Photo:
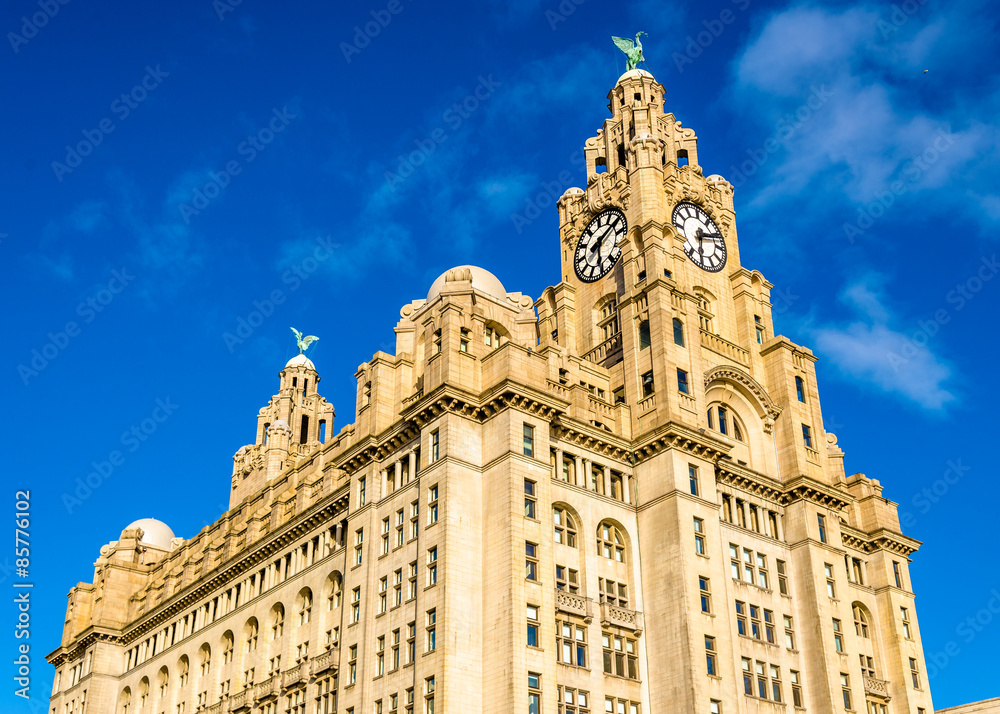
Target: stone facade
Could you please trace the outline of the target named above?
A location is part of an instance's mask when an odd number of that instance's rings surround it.
[[[1000,714],[1000,697],[980,701],[937,710],[937,714]]]
[[[740,264],[731,185],[720,176],[702,176],[695,133],[663,111],[663,88],[645,71],[623,74],[608,96],[611,116],[586,146],[587,189],[570,188],[558,202],[562,279],[536,299],[507,290],[487,271],[469,265],[449,270],[423,298],[402,306],[394,354],[379,352],[357,369],[356,421],[334,435],[332,406],[316,393],[320,377],[307,357],[294,357],[281,372],[279,392],[259,414],[256,439],[235,454],[230,508],[217,522],[184,541],[156,521],[139,521],[100,552],[93,580],[70,591],[62,643],[47,659],[57,668],[52,714],[231,712],[353,714],[540,711],[553,714],[810,711],[926,714],[932,710],[908,565],[919,544],[901,533],[895,504],[884,498],[879,480],[844,471],[844,453],[823,426],[812,351],[774,333],[767,280]],[[620,257],[605,277],[586,283],[575,275],[576,245],[593,217],[611,206],[627,218]],[[708,273],[691,262],[670,213],[681,200],[698,204],[718,227],[729,253],[723,270]]]

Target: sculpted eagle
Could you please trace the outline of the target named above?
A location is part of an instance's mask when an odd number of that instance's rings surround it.
[[[640,31],[636,34],[634,42],[630,39],[612,36],[612,39],[615,44],[627,57],[626,72],[636,68],[639,62],[645,61],[642,51],[642,45],[640,39],[642,35],[649,35],[643,31]]]
[[[312,343],[319,340],[319,338],[315,336],[309,336],[303,337],[302,333],[291,326],[291,330],[295,336],[300,355],[304,353]]]

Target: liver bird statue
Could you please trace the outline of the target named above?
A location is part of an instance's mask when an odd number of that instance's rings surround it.
[[[312,343],[319,340],[319,338],[315,336],[309,336],[303,337],[302,333],[291,326],[290,330],[294,333],[299,351],[300,355],[304,353]]]
[[[639,62],[645,61],[642,51],[642,45],[640,39],[642,35],[649,35],[643,31],[638,31],[634,41],[630,39],[612,36],[612,39],[615,44],[627,57],[626,72],[636,68]]]

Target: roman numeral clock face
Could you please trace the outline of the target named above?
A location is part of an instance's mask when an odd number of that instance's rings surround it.
[[[610,208],[601,212],[590,221],[580,238],[574,256],[574,266],[577,277],[585,283],[592,283],[607,275],[621,256],[620,242],[624,239],[627,229],[627,223],[624,213],[616,208]]]
[[[693,203],[684,201],[676,205],[673,212],[672,222],[676,230],[685,240],[683,248],[689,259],[702,269],[709,272],[718,272],[726,265],[727,251],[724,239],[715,223],[702,208]]]

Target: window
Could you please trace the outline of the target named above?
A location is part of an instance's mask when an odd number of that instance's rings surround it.
[[[438,559],[438,552],[436,547],[433,547],[427,550],[427,585],[432,586],[436,584],[438,579],[437,565]]]
[[[361,507],[365,505],[366,501],[366,479],[362,476],[358,481],[358,506]]]
[[[639,346],[640,350],[648,348],[651,343],[651,339],[649,321],[647,320],[642,320],[639,324]]]
[[[851,695],[849,679],[849,675],[845,673],[840,673],[840,681],[842,689],[843,702],[845,709],[852,710],[851,699]]]
[[[744,430],[736,416],[729,408],[723,405],[719,405],[710,407],[707,412],[707,419],[709,428],[715,430],[724,435],[729,436],[740,442],[745,442]]]
[[[710,714],[721,714],[722,710],[722,704],[720,700],[716,700],[712,699],[714,700],[710,700],[710,708],[709,710]]]
[[[753,683],[752,664],[749,658],[743,657],[742,662],[743,687],[745,695],[753,696]]]
[[[819,535],[821,543],[827,543],[826,520],[824,514],[817,514],[817,519]]]
[[[787,649],[794,650],[795,646],[793,620],[791,616],[785,615],[783,617],[783,621],[785,632],[785,642]]]
[[[436,650],[436,609],[433,608],[428,610],[425,617],[426,621],[425,630],[426,628],[425,641],[425,652],[431,652]]]
[[[608,559],[612,559],[618,562],[625,563],[625,541],[620,531],[617,526],[607,523],[603,523],[599,526],[597,544],[598,554]]]
[[[912,639],[911,627],[908,613],[908,609],[904,607],[900,607],[902,623],[904,635],[905,639]]]
[[[580,667],[587,667],[587,652],[586,627],[569,622],[558,621],[556,625],[557,643],[557,660],[565,664]]]
[[[599,578],[599,592],[601,601],[623,608],[627,608],[629,604],[628,595],[628,589],[626,584],[605,578]]]
[[[893,572],[895,585],[898,588],[902,588],[902,578],[901,569],[900,565],[898,561],[892,561]]]
[[[578,570],[568,568],[562,565],[556,565],[556,585],[557,589],[565,591],[572,594],[577,594],[579,591],[579,574]]]
[[[824,569],[826,580],[826,587],[828,596],[832,599],[836,599],[836,593],[833,572],[833,568],[831,564],[825,563],[824,565]]]
[[[537,581],[538,577],[538,545],[527,541],[525,544],[525,576],[527,580]]]
[[[792,702],[794,707],[799,708],[803,708],[804,706],[799,672],[794,670],[790,670],[790,679],[792,691]]]
[[[389,551],[389,542],[390,520],[388,516],[382,520],[381,529],[381,536],[380,555],[386,555]]]
[[[612,634],[608,632],[602,632],[603,664],[604,673],[634,679],[638,679],[638,672],[636,648],[636,641],[631,638]]]
[[[523,426],[523,452],[527,457],[533,457],[534,447],[534,427],[526,423]]]
[[[758,586],[764,589],[768,589],[769,585],[769,580],[767,566],[767,556],[757,551],[756,557],[757,569],[757,574],[758,578],[757,582]]]
[[[400,629],[398,627],[392,631],[392,651],[390,665],[390,671],[394,671],[398,670],[401,664],[400,659],[400,644],[401,640],[400,633]]]
[[[351,617],[351,623],[357,623],[360,619],[360,609],[361,589],[359,585],[352,590]]]
[[[707,674],[714,676],[718,674],[717,655],[715,638],[710,636],[705,636],[706,662]]]
[[[677,318],[673,318],[672,325],[673,323],[673,338],[676,345],[683,347],[684,345],[684,340],[683,323]]]
[[[677,375],[678,391],[684,394],[689,394],[688,373],[685,371],[678,368],[677,371]]]
[[[393,574],[393,608],[402,604],[402,569],[396,569]]]
[[[363,556],[363,543],[364,537],[363,528],[356,531],[355,546],[355,555],[354,562],[356,566],[362,564]]]
[[[377,639],[375,676],[378,677],[383,675],[385,671],[385,636],[379,636]]]
[[[471,332],[469,328],[461,327],[460,330],[460,352],[468,352],[469,339]]]
[[[795,376],[795,385],[797,398],[799,402],[805,402],[805,387],[804,382],[801,377]]]
[[[590,714],[589,703],[589,693],[581,690],[560,686],[558,689],[558,714]]]
[[[694,518],[693,522],[695,534],[695,539],[696,553],[700,555],[706,555],[706,547],[704,525],[703,519],[698,518]]]
[[[541,675],[529,672],[528,677],[528,714],[540,714],[541,691],[540,682]]]
[[[524,479],[524,514],[526,518],[536,519],[536,483],[528,479]]]
[[[410,600],[416,598],[417,590],[417,562],[415,560],[409,564],[408,589],[407,599]],[[397,571],[399,574],[401,583],[401,570]],[[397,600],[398,598],[398,592],[399,588],[397,588]]]
[[[730,544],[729,549],[730,549],[731,567],[731,577],[735,580],[740,580],[741,567],[739,557],[739,547],[733,544]]]
[[[813,448],[812,440],[811,429],[808,425],[802,424],[802,433],[804,445],[808,448]]]
[[[854,603],[852,606],[853,616],[856,632],[857,635],[866,639],[869,639],[869,626],[868,619],[862,607],[859,603]]]
[[[416,622],[413,621],[407,624],[407,649],[406,662],[411,663],[415,662],[416,656],[415,642],[416,640]]]
[[[396,511],[395,537],[394,548],[398,548],[402,546],[404,541],[404,509],[401,508]]]
[[[431,463],[438,461],[440,457],[440,434],[439,430],[436,430],[431,433]]]
[[[410,509],[410,539],[414,539],[417,538],[419,527],[419,500],[411,502]]]
[[[438,521],[438,507],[439,489],[437,484],[435,484],[428,489],[428,508],[429,516],[428,520],[430,525]]]
[[[553,507],[554,531],[554,539],[556,543],[561,543],[574,548],[576,547],[576,539],[577,533],[574,520],[570,514],[564,509],[560,507]]]
[[[775,631],[775,623],[773,611],[764,608],[764,620],[765,640],[771,644],[776,644]]]
[[[755,661],[755,667],[757,686],[757,696],[763,699],[767,699],[767,680],[766,676],[765,663],[759,661]]]
[[[749,631],[746,606],[744,602],[736,601],[735,606],[737,621],[738,635],[749,636]]]
[[[388,576],[382,576],[379,581],[379,595],[378,614],[384,614],[387,610]]]
[[[832,622],[834,634],[835,648],[838,653],[844,653],[844,644],[842,626],[841,622],[838,618],[833,618]]]
[[[876,678],[876,674],[874,665],[874,661],[872,657],[864,654],[859,654],[861,670],[864,677]]]
[[[357,657],[358,649],[357,645],[351,645],[349,649],[348,670],[349,668],[348,679],[348,683],[351,685],[355,684],[357,680]]]
[[[700,495],[698,475],[698,470],[697,466],[689,464],[689,489],[691,494],[696,496]]]
[[[761,610],[759,606],[751,604],[749,607],[751,627],[751,634],[754,639],[760,640],[762,639],[761,632]]]
[[[780,677],[780,668],[773,665],[769,667],[769,672],[771,680],[771,699],[776,702],[782,702],[782,691]]]
[[[502,335],[500,331],[495,327],[487,324],[484,328],[484,343],[492,349],[496,349],[501,345]]]
[[[285,613],[284,608],[279,602],[272,609],[271,641],[279,638],[283,636],[284,617]]]
[[[785,561],[780,560],[776,560],[776,567],[778,578],[779,592],[783,595],[788,595],[788,590],[786,568]]]
[[[642,395],[644,398],[653,395],[655,390],[654,388],[653,373],[652,371],[648,371],[641,376]]]
[[[914,689],[921,689],[920,680],[920,676],[917,661],[915,658],[908,658],[912,684]]]
[[[711,601],[710,582],[709,578],[700,575],[698,579],[699,583],[700,603],[702,613],[711,613]]]
[[[526,606],[527,618],[527,642],[528,646],[535,647],[539,647],[539,629],[540,625],[538,612],[539,610],[538,606],[530,604]]]
[[[312,603],[313,599],[311,590],[304,588],[299,594],[299,614],[298,624],[300,627],[308,624],[311,620]]]

